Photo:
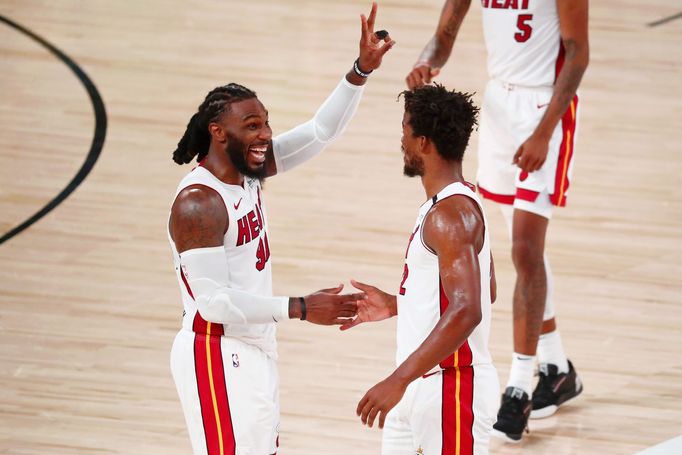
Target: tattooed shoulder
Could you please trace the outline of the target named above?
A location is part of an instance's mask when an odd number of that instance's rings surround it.
[[[170,231],[178,252],[196,248],[219,246],[223,244],[223,238],[227,229],[228,221],[227,211],[221,197],[214,189],[201,185],[192,185],[182,190],[178,195],[171,209],[170,226]]]

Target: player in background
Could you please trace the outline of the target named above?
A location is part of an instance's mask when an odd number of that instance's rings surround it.
[[[539,418],[552,415],[559,405],[581,393],[582,384],[566,355],[556,325],[552,296],[553,280],[545,250],[545,237],[554,206],[564,206],[571,176],[573,151],[578,113],[578,87],[589,60],[588,31],[588,0],[482,0],[483,29],[488,56],[487,63],[490,80],[486,88],[481,114],[477,182],[482,196],[500,204],[512,239],[512,258],[517,274],[513,303],[514,325],[514,351],[509,379],[494,428],[496,434],[513,442],[520,440],[529,418]],[[405,80],[410,89],[431,82],[448,60],[461,23],[469,8],[471,0],[447,0],[444,5],[436,31]],[[539,381],[531,395],[532,378],[536,355],[539,366]]]
[[[175,339],[171,354],[171,368],[183,409],[194,453],[198,455],[267,455],[277,452],[279,424],[279,402],[275,324],[288,319],[300,319],[319,324],[340,324],[356,314],[356,302],[363,294],[340,295],[342,286],[324,290],[302,297],[273,297],[267,217],[260,180],[289,170],[314,157],[341,135],[357,108],[369,73],[378,68],[384,55],[395,44],[387,35],[381,40],[373,31],[377,7],[374,3],[369,17],[361,16],[362,31],[358,59],[311,120],[274,138],[268,120],[268,112],[252,90],[234,83],[218,87],[209,93],[191,119],[172,157],[180,165],[196,159],[199,163],[179,184],[171,210],[168,233],[184,307],[182,328]]]
[[[340,327],[345,330],[364,322],[377,321],[397,315],[397,337],[396,370],[387,378],[370,389],[358,404],[357,411],[363,422],[371,427],[377,417],[382,433],[382,455],[440,454],[487,454],[491,428],[495,417],[499,384],[488,348],[492,302],[495,292],[494,274],[486,219],[474,186],[466,182],[462,174],[462,159],[479,110],[471,102],[471,95],[447,90],[440,85],[420,87],[403,93],[405,100],[402,143],[405,175],[421,177],[427,200],[421,207],[407,247],[403,276],[397,296],[356,281],[351,283],[368,297],[358,302],[358,316]]]

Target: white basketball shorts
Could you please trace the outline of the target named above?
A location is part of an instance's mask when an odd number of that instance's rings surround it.
[[[463,367],[452,367],[416,380],[409,385],[404,396],[397,406],[389,412],[384,426],[382,438],[382,455],[413,455],[417,454],[434,455],[446,454],[475,455],[487,454],[492,426],[495,421],[499,399],[499,384],[496,370],[492,364]]]
[[[278,376],[276,362],[257,347],[229,337],[196,333],[182,328],[176,337],[171,352],[171,369],[182,406],[194,455],[268,455],[276,453],[278,443],[279,413]],[[211,333],[210,322],[208,328],[207,333]]]
[[[553,93],[553,88],[533,88],[513,86],[494,79],[487,84],[482,107],[479,132],[478,168],[477,178],[479,190],[483,197],[499,203],[519,205],[515,201],[525,201],[520,208],[526,209],[536,201],[541,194],[546,193],[553,206],[566,206],[566,194],[569,186],[573,163],[573,147],[577,128],[578,108],[578,96],[576,95],[552,134],[546,160],[540,169],[529,174],[512,164],[513,158],[520,145],[528,139],[539,123],[549,103]]]

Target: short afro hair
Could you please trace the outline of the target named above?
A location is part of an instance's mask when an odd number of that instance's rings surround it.
[[[398,97],[404,96],[405,102],[405,111],[410,114],[409,123],[416,136],[425,136],[433,142],[439,154],[446,160],[461,162],[472,131],[477,124],[477,118],[479,109],[472,101],[473,94],[447,90],[444,86],[436,83],[401,92]]]

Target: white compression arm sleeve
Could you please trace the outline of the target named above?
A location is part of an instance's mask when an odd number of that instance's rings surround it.
[[[229,324],[269,323],[289,319],[288,306],[289,297],[271,297],[255,295],[228,287],[229,268],[223,247],[212,247],[188,250],[180,254],[181,273],[184,273],[195,300],[200,316],[209,322]]]
[[[356,111],[363,93],[364,86],[357,86],[348,82],[345,76],[318,110],[313,119],[273,138],[273,148],[277,171],[282,172],[292,169],[317,155],[330,143],[341,135]]]

